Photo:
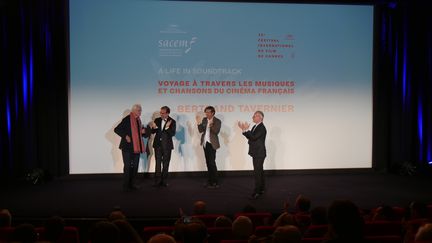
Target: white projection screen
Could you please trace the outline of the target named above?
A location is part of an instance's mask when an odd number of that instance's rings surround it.
[[[204,154],[196,124],[196,116],[203,116],[203,108],[208,105],[216,107],[216,116],[223,122],[219,137],[221,145],[216,158],[218,170],[225,171],[252,170],[252,160],[247,154],[248,144],[237,124],[238,120],[252,122],[253,111],[260,110],[265,114],[264,123],[267,129],[265,170],[280,170],[352,168],[372,168],[372,84],[373,6],[367,5],[304,4],[185,1],[106,0],[70,0],[70,76],[69,99],[69,132],[70,174],[122,173],[123,164],[119,147],[120,138],[112,131],[136,102],[142,104],[143,110],[141,120],[146,124],[156,117],[161,106],[168,105],[171,109],[171,115],[177,122],[170,172],[206,171]],[[141,155],[139,171],[153,172],[155,163],[152,148],[149,154]]]

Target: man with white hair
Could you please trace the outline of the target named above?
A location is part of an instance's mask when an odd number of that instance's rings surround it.
[[[139,189],[139,187],[136,183],[136,176],[138,172],[139,160],[141,153],[145,153],[145,146],[142,137],[146,136],[146,130],[143,126],[140,119],[142,108],[139,104],[133,105],[131,113],[122,119],[122,121],[115,127],[114,132],[121,137],[121,141],[119,147],[122,151],[123,162],[124,164],[123,173],[123,189],[126,191]]]
[[[248,139],[249,149],[248,154],[252,157],[254,170],[255,184],[254,192],[251,196],[252,199],[256,199],[260,197],[264,193],[265,187],[265,183],[263,165],[266,156],[266,152],[265,141],[267,132],[263,122],[264,117],[264,113],[261,111],[256,111],[252,118],[255,125],[249,130],[250,123],[244,122],[238,122],[238,126],[242,129],[244,136]]]

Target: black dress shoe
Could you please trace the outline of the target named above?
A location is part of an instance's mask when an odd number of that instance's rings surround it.
[[[216,189],[220,188],[220,185],[216,183],[212,184],[211,184],[206,187],[208,189]]]

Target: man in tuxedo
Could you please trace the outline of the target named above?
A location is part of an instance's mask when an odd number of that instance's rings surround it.
[[[122,151],[123,163],[124,163],[123,174],[123,189],[126,191],[139,189],[139,187],[136,183],[136,176],[138,172],[139,160],[141,153],[145,153],[145,148],[144,143],[142,137],[147,137],[146,130],[142,125],[140,118],[142,110],[141,105],[135,104],[132,108],[132,110],[130,114],[123,118],[121,122],[114,128],[114,132],[121,137],[121,141],[119,147]]]
[[[207,166],[208,170],[208,181],[204,186],[210,189],[219,188],[217,172],[217,168],[215,160],[216,158],[216,151],[220,146],[218,137],[221,127],[221,121],[215,117],[215,108],[212,106],[208,106],[204,109],[206,117],[202,119],[202,121],[197,118],[198,128],[198,132],[202,133],[201,138],[201,144],[203,147]]]
[[[261,111],[256,111],[252,118],[255,124],[250,131],[248,130],[250,125],[246,122],[243,123],[239,122],[238,125],[242,130],[244,136],[248,139],[249,149],[248,154],[252,157],[253,161],[254,172],[255,182],[255,188],[253,193],[251,196],[252,199],[256,199],[260,197],[264,193],[265,187],[265,181],[264,177],[263,164],[266,156],[266,152],[265,141],[267,132],[263,122],[264,117],[264,113]]]
[[[176,132],[176,121],[169,116],[170,112],[170,108],[166,106],[162,106],[160,110],[160,117],[155,119],[150,125],[151,129],[151,132],[156,134],[153,141],[153,146],[155,153],[156,164],[155,173],[155,182],[154,186],[164,187],[168,186],[167,182],[168,172],[169,165],[171,157],[171,153],[173,149],[173,143],[172,138]]]

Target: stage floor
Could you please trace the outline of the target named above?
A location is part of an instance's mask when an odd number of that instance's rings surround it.
[[[169,188],[156,188],[152,187],[153,180],[140,174],[139,181],[142,188],[138,191],[124,192],[121,187],[121,175],[92,175],[80,176],[72,175],[50,181],[40,185],[36,185],[21,183],[2,185],[0,192],[2,196],[0,200],[0,208],[8,208],[16,218],[29,218],[48,217],[54,215],[59,215],[68,218],[103,218],[115,207],[120,207],[129,218],[152,218],[177,217],[179,208],[190,214],[194,200],[203,200],[207,202],[208,213],[219,213],[231,215],[242,210],[245,205],[250,204],[256,207],[257,211],[268,211],[276,214],[282,211],[284,201],[288,200],[291,206],[298,194],[302,194],[312,199],[312,207],[319,206],[327,206],[335,199],[349,199],[356,203],[360,208],[369,209],[382,204],[397,206],[407,206],[410,201],[417,200],[432,204],[432,179],[421,176],[402,176],[390,174],[381,174],[373,172],[351,172],[347,173],[297,173],[282,175],[266,175],[267,190],[264,196],[256,200],[249,199],[254,184],[252,175],[227,176],[221,177],[221,189],[206,189],[202,186],[206,179],[204,175],[200,176],[177,175],[169,179]]]

